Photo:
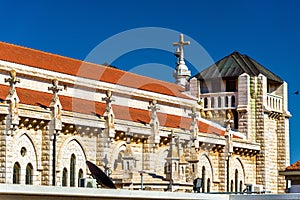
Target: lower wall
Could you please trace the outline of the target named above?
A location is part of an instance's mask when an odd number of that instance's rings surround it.
[[[220,200],[261,200],[259,199],[268,200],[285,200],[283,199],[293,200],[300,199],[300,194],[293,194],[275,195],[271,194],[261,195],[241,195],[219,194],[179,193],[164,192],[144,191],[120,190],[119,189],[115,190],[95,188],[79,188],[44,186],[13,185],[9,184],[1,184],[0,189],[0,199],[11,200],[16,200],[14,199],[23,200],[65,200],[88,200],[96,199],[101,200],[134,199],[139,200],[148,199],[181,200],[211,200],[215,199]]]

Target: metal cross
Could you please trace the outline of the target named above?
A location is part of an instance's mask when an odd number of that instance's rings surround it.
[[[20,83],[20,79],[18,78],[16,78],[16,72],[15,70],[11,70],[10,73],[10,78],[5,78],[5,82],[8,82],[10,84],[10,88],[9,92],[12,96],[13,92],[14,94],[15,88],[16,83]]]
[[[53,97],[52,101],[56,101],[58,98],[58,92],[63,90],[61,86],[60,88],[58,85],[58,81],[57,79],[53,79],[52,82],[53,87],[52,85],[52,87],[48,87],[48,90],[53,92],[54,97]]]
[[[190,41],[184,41],[184,37],[183,34],[180,34],[180,38],[179,42],[175,42],[174,41],[173,46],[177,46],[179,47],[179,53],[178,50],[176,50],[179,54],[180,52],[179,58],[180,56],[180,61],[183,61],[184,59],[184,46],[186,45],[190,45]]]

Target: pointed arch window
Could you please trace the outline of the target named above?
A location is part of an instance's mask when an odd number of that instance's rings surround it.
[[[66,168],[63,169],[62,180],[62,186],[67,186],[67,175],[68,173]]]
[[[202,184],[203,182],[202,187],[202,192],[204,193],[205,192],[205,188],[206,176],[206,170],[204,165],[202,168]]]
[[[207,193],[211,192],[210,191],[210,186],[211,182],[210,184],[210,178],[208,178],[207,181]]]
[[[80,179],[83,178],[83,171],[81,168],[78,173],[78,186],[80,186]]]
[[[28,163],[27,167],[26,165],[26,171],[25,184],[32,185],[33,183],[33,167],[31,163]]]
[[[13,170],[13,184],[20,184],[20,174],[21,168],[19,163],[17,161],[14,165]]]
[[[236,168],[235,173],[235,192],[238,192],[239,183],[238,178],[238,171]]]
[[[70,186],[73,187],[75,186],[75,169],[76,161],[76,157],[73,153],[71,156],[70,163]]]
[[[242,191],[243,193],[243,183],[244,182],[240,181],[240,189],[239,187],[241,193]]]

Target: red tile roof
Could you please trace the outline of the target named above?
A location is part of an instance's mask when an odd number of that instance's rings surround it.
[[[286,171],[300,171],[300,160],[291,165],[286,168]]]
[[[59,98],[63,108],[63,110],[75,112],[85,114],[89,114],[93,115],[98,114],[101,116],[103,116],[106,107],[105,103],[69,97],[60,95]],[[118,119],[136,122],[139,122],[143,124],[150,124],[150,111],[134,108],[117,105],[112,105],[115,116]],[[25,104],[37,106],[49,107],[52,98],[52,94],[21,88],[16,88],[19,99],[21,104]],[[158,113],[158,116],[161,127],[162,126],[173,128],[181,128],[187,130],[189,130],[191,122],[191,118],[182,117],[163,113]],[[199,131],[205,133],[221,135],[224,135],[224,130],[218,128],[201,121],[198,122]],[[0,85],[0,99],[5,100],[8,93],[9,87],[5,85]]]
[[[182,98],[190,99],[191,98],[181,93],[185,90],[185,89],[175,84],[162,81],[139,75],[109,67],[104,66],[86,62],[70,58],[57,55],[36,50],[11,44],[0,42],[0,60],[26,65],[42,69],[47,70],[58,72],[70,75],[82,77],[106,82],[130,87],[154,92]]]

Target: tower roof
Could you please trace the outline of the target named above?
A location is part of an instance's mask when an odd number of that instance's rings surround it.
[[[283,80],[272,72],[248,56],[247,56],[236,51],[225,57],[209,67],[197,74],[195,77],[201,80],[206,79],[210,79],[219,77],[226,78],[230,78],[237,77],[244,73],[245,73],[251,76],[259,76],[257,75],[262,74],[265,76],[270,80],[281,83],[283,82]]]

